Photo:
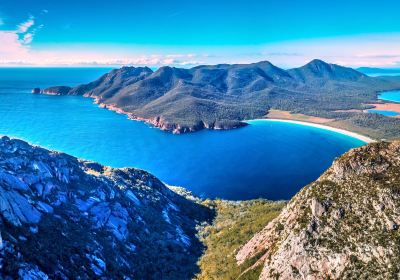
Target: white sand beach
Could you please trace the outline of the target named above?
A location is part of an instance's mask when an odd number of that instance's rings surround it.
[[[277,119],[256,119],[252,120],[248,120],[245,122],[250,123],[256,121],[260,121],[279,122],[283,122],[290,123],[318,128],[327,130],[335,132],[349,136],[360,140],[366,143],[369,143],[376,142],[376,140],[360,134],[337,128],[332,127],[325,125],[318,124],[306,122],[293,120]]]

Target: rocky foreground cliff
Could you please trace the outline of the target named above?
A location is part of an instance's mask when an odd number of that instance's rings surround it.
[[[202,201],[193,197],[183,189],[173,191],[147,172],[135,169],[115,169],[30,145],[23,141],[1,137],[0,142],[0,279],[193,279],[310,279],[400,279],[400,141],[374,143],[350,151],[341,157],[316,181],[305,187],[288,203],[259,200],[246,202]],[[212,222],[215,213],[211,209],[217,210],[217,218]]]
[[[0,142],[0,279],[190,279],[197,271],[196,262],[202,252],[203,247],[196,237],[196,225],[211,218],[210,210],[173,192],[157,179],[146,172],[135,169],[114,169],[59,153],[32,146],[22,141],[1,137]]]
[[[257,270],[261,267],[260,279],[400,279],[400,141],[389,143],[376,143],[352,150],[335,161],[330,169],[325,172],[318,180],[302,189],[287,205],[279,216],[237,251],[236,260],[239,265],[250,261],[255,264],[249,270]]]

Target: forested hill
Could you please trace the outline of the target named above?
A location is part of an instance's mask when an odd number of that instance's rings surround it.
[[[361,128],[369,126],[368,121],[371,114],[361,114],[353,111],[366,109],[371,102],[377,102],[377,91],[400,89],[400,80],[369,77],[353,69],[317,60],[314,60],[302,67],[286,70],[279,68],[266,61],[250,64],[200,66],[189,69],[176,68],[166,66],[154,71],[146,67],[125,67],[111,71],[93,82],[73,88],[65,86],[56,86],[41,90],[43,94],[66,95],[82,95],[94,98],[102,106],[128,114],[131,118],[145,121],[165,130],[177,133],[200,130],[204,128],[215,129],[227,129],[243,126],[242,120],[264,117],[270,109],[274,109],[338,120],[349,120],[351,124]],[[400,127],[400,121],[383,117],[378,120],[378,127]],[[353,112],[342,112],[350,109]],[[354,117],[358,121],[351,121]]]

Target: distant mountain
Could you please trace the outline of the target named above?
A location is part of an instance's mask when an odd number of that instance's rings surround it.
[[[307,83],[311,83],[316,80],[322,80],[331,82],[335,81],[352,82],[361,82],[369,80],[368,76],[353,69],[341,66],[334,64],[328,64],[321,60],[316,59],[301,67],[293,69],[288,70],[288,71],[292,77],[307,84]]]
[[[211,210],[179,195],[169,189],[155,177],[144,171],[131,168],[115,169],[103,166],[92,162],[82,161],[67,155],[31,146],[25,142],[2,137],[0,141],[0,279],[191,279],[197,271],[197,260],[201,254],[203,247],[196,237],[196,226],[212,217]]]
[[[400,263],[399,229],[400,223],[400,141],[389,143],[375,143],[350,151],[335,161],[332,166],[316,181],[305,187],[288,203],[279,216],[247,242],[237,253],[236,258],[239,265],[250,264],[249,270],[253,270],[254,279],[399,279]]]
[[[94,82],[73,88],[53,87],[40,91],[45,94],[78,95],[95,98],[96,102],[107,108],[128,114],[130,118],[145,121],[165,130],[179,133],[199,130],[204,128],[213,129],[226,129],[244,126],[243,120],[264,117],[270,109],[284,110],[313,116],[337,119],[348,118],[349,114],[336,112],[351,109],[365,109],[365,103],[376,102],[377,91],[387,90],[400,88],[400,81],[372,78],[353,69],[317,60],[299,68],[284,70],[266,61],[250,64],[245,64],[200,66],[189,69],[162,67],[154,72],[149,68],[124,67],[110,72]]]

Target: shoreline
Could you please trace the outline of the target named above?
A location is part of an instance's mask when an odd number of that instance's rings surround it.
[[[137,121],[146,123],[162,131],[170,132],[174,134],[179,134],[191,132],[195,132],[199,131],[203,129],[216,130],[227,130],[236,129],[247,125],[253,121],[268,121],[283,122],[307,126],[328,130],[334,132],[348,136],[359,140],[367,144],[370,143],[376,142],[377,140],[371,138],[357,133],[329,126],[326,124],[322,124],[310,122],[286,119],[275,118],[255,119],[236,121],[244,125],[236,125],[229,127],[216,127],[206,126],[203,121],[203,126],[199,127],[182,127],[178,124],[164,122],[160,117],[154,118],[152,119],[140,118],[129,112],[124,111],[123,109],[119,108],[113,104],[108,104],[102,103],[98,97],[87,95],[89,94],[83,94],[82,97],[86,98],[90,98],[94,99],[93,104],[95,104],[100,108],[112,111],[118,114],[126,115],[129,120]],[[47,92],[41,91],[41,94],[50,95],[54,95]]]
[[[362,141],[366,143],[366,144],[376,142],[376,140],[366,136],[353,132],[337,128],[326,125],[319,124],[308,122],[294,120],[278,119],[254,119],[250,120],[246,120],[245,122],[251,124],[252,121],[260,121],[281,122],[289,123],[306,126],[313,127],[330,131],[345,135]]]

